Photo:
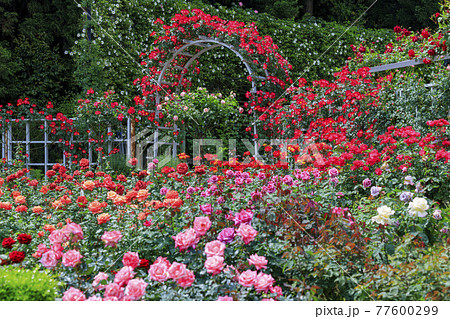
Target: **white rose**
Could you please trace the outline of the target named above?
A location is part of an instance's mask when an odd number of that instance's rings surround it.
[[[413,201],[409,203],[409,213],[412,217],[417,215],[420,217],[425,217],[427,214],[426,210],[430,207],[429,206],[426,199],[425,198],[416,197]]]
[[[372,221],[377,223],[380,224],[390,224],[391,222],[390,218],[389,217],[395,213],[390,207],[386,206],[382,206],[377,209],[378,215],[373,217],[372,216]]]

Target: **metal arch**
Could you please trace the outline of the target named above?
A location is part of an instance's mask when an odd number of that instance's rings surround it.
[[[254,80],[253,71],[248,62],[234,46],[225,43],[214,38],[200,37],[200,39],[192,41],[186,40],[186,44],[179,48],[164,65],[158,77],[157,83],[160,88],[163,83],[163,79],[166,71],[170,68],[173,61],[179,55],[187,55],[182,53],[191,46],[197,46],[201,47],[208,43],[212,43],[192,56],[182,68],[187,70],[196,59],[204,53],[210,50],[220,47],[224,47],[232,51],[244,64],[246,69],[252,80],[252,87],[251,92],[256,94],[257,87]],[[154,136],[154,140],[153,155],[155,159],[157,157],[158,149],[159,127],[157,127]],[[256,139],[254,139],[254,153],[255,157],[258,157],[258,147]],[[156,105],[159,105],[161,101],[161,96],[158,90],[156,92]],[[177,92],[186,74],[182,74],[178,82],[179,84],[176,89]],[[176,158],[176,143],[173,142],[172,156]],[[257,134],[256,123],[254,123],[253,128],[254,134]],[[265,77],[267,79],[269,75],[267,69],[264,69]],[[159,115],[159,111],[155,110],[155,119]],[[176,125],[174,129],[175,130],[177,129]]]

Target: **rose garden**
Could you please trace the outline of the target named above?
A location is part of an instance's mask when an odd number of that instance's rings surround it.
[[[352,45],[353,55],[335,71],[332,80],[291,78],[292,67],[269,35],[259,33],[255,25],[222,19],[197,9],[179,11],[170,21],[155,20],[151,48],[134,57],[144,71],[141,77],[127,79],[137,92],[129,104],[122,103],[120,92],[96,92],[90,88],[78,102],[75,118],[56,111],[52,103],[37,105],[27,97],[0,107],[3,158],[0,175],[0,300],[128,301],[137,300],[225,300],[245,301],[268,300],[450,300],[449,248],[450,244],[450,123],[450,69],[448,53],[450,4],[447,0],[435,16],[436,30],[411,31],[396,26],[394,41],[380,49],[375,43],[365,42]],[[203,72],[196,60],[205,52],[221,47],[236,56],[244,71],[245,93],[214,91],[195,85],[191,78]],[[47,135],[59,143],[65,160],[40,170],[32,169],[33,157],[28,150],[30,143],[7,143],[16,126],[25,133],[25,126],[31,126],[31,135]],[[128,159],[120,156],[118,127],[128,126],[132,138],[128,142]],[[406,61],[406,68],[395,64]]]

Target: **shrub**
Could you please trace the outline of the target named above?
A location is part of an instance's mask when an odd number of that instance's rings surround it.
[[[44,272],[35,270],[27,270],[14,267],[5,267],[0,269],[0,301],[54,301],[58,295],[58,287],[59,283]]]

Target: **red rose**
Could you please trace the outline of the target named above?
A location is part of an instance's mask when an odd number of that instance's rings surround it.
[[[2,242],[2,247],[7,249],[11,249],[15,242],[15,240],[13,238],[9,237],[8,238],[4,238]]]
[[[196,166],[194,170],[195,173],[198,174],[205,174],[206,172],[205,167],[203,166]]]
[[[161,173],[166,174],[170,173],[174,171],[174,168],[172,167],[166,166],[162,168]]]
[[[20,251],[14,251],[10,253],[9,252],[9,257],[11,261],[11,262],[15,263],[19,263],[23,261],[25,257],[25,253]]]
[[[415,56],[415,54],[414,49],[413,51],[412,49],[408,51],[408,54],[410,58],[414,58]]]
[[[24,244],[29,244],[32,240],[32,239],[31,235],[27,234],[19,234],[17,238],[19,242],[19,243]]]
[[[422,37],[426,39],[430,36],[428,31],[429,30],[425,29],[421,32]]]
[[[178,173],[183,175],[187,173],[189,169],[187,164],[185,163],[181,163],[177,165],[176,169],[177,173]]]
[[[145,259],[140,259],[140,263],[138,267],[140,268],[144,268],[149,269],[150,265],[149,264],[149,260]]]
[[[84,158],[82,159],[81,159],[79,163],[82,170],[84,170],[88,168],[89,166],[89,160]]]

